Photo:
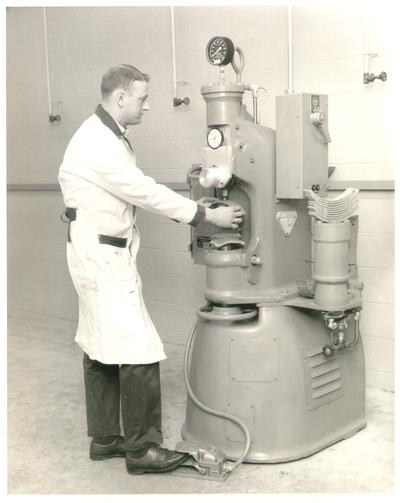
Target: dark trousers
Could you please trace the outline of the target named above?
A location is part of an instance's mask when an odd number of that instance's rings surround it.
[[[105,364],[89,358],[87,354],[84,354],[83,362],[85,386],[88,435],[92,437],[103,437],[120,434],[120,402],[122,407],[122,419],[126,448],[130,450],[143,449],[151,443],[161,444],[163,440],[161,429],[161,397],[159,363],[145,364],[130,364],[116,365]]]

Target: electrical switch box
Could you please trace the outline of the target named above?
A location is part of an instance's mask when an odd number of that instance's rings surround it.
[[[330,140],[328,129],[328,95],[303,93],[288,95],[278,96],[276,100],[276,198],[281,199],[302,199],[304,195],[303,190],[308,189],[318,190],[327,185],[328,177],[328,144]]]

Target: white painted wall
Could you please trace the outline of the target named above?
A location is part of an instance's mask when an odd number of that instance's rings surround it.
[[[98,102],[100,78],[108,67],[119,62],[128,62],[151,74],[150,101],[151,109],[141,126],[133,128],[129,136],[136,146],[140,166],[160,182],[184,182],[188,167],[199,160],[205,129],[205,108],[200,93],[200,85],[216,79],[216,70],[206,62],[204,47],[213,34],[230,36],[246,55],[245,80],[264,86],[268,92],[260,101],[261,124],[275,126],[275,96],[287,90],[287,11],[284,6],[254,7],[175,7],[177,77],[179,97],[190,96],[190,106],[172,107],[172,62],[169,7],[95,7],[47,8],[48,46],[53,113],[62,115],[62,122],[50,124],[48,119],[43,30],[43,12],[41,8],[8,8],[7,13],[8,183],[56,183],[58,167],[68,140],[83,119],[93,111]],[[337,167],[334,176],[337,180],[393,179],[394,165],[391,141],[390,113],[393,88],[393,49],[391,25],[392,13],[386,10],[368,13],[350,9],[295,6],[293,10],[294,90],[329,93],[331,143],[329,162]],[[33,310],[68,319],[77,319],[77,302],[65,264],[65,225],[58,220],[62,209],[61,193],[56,192],[8,192],[8,266],[9,308]],[[360,194],[359,273],[365,284],[362,326],[365,349],[368,385],[390,390],[394,385],[394,192],[368,192]],[[189,227],[139,211],[142,245],[139,260],[148,306],[164,340],[180,344],[185,342],[196,308],[203,302],[204,270],[193,264],[187,251]],[[363,85],[363,37],[365,14],[369,15],[370,51],[380,55],[371,58],[371,72],[387,71],[389,77],[386,83],[378,81],[368,86]]]

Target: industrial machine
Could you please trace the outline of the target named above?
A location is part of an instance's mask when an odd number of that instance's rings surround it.
[[[354,434],[366,425],[364,359],[359,327],[362,285],[357,274],[357,190],[350,188],[339,194],[329,192],[328,168],[328,96],[321,94],[287,94],[276,98],[276,131],[259,124],[257,103],[260,86],[241,83],[245,55],[229,38],[217,36],[209,41],[206,52],[210,63],[219,67],[219,82],[201,87],[201,92],[206,104],[207,129],[201,164],[192,166],[188,174],[192,199],[206,198],[209,206],[239,204],[247,213],[239,230],[224,229],[205,223],[193,229],[190,246],[194,262],[206,266],[206,304],[198,310],[198,318],[190,335],[185,357],[185,376],[188,392],[186,416],[177,450],[192,453],[191,465],[204,475],[223,479],[242,462],[273,463],[294,460],[307,456]],[[231,63],[236,73],[236,83],[226,83],[224,67]],[[253,101],[252,115],[243,104],[245,91],[251,93]]]

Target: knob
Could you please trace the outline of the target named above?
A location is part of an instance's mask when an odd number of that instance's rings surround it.
[[[311,114],[311,119],[312,123],[316,126],[321,126],[325,121],[325,114],[322,112],[314,112],[312,113]]]
[[[263,264],[263,260],[258,256],[257,255],[253,255],[250,259],[250,263],[253,265],[255,265],[259,266]]]
[[[333,346],[329,345],[325,345],[324,347],[323,345],[322,351],[325,356],[331,358],[329,357],[333,357],[335,353],[335,349]]]
[[[312,123],[318,130],[322,136],[324,141],[324,143],[330,143],[331,139],[329,133],[327,129],[327,126],[326,115],[321,111],[317,112],[312,112],[310,115],[310,119]]]

